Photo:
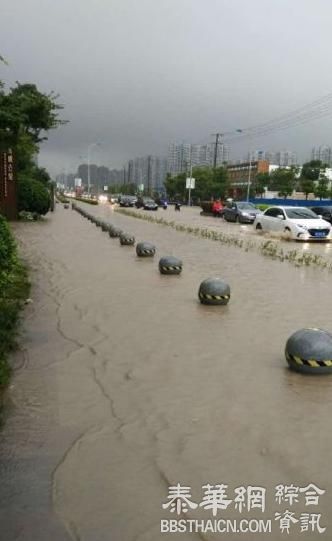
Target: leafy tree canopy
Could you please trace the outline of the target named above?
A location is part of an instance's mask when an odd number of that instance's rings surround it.
[[[308,180],[315,181],[319,179],[321,169],[327,167],[319,160],[311,160],[311,161],[304,163],[302,167],[301,176],[302,179],[306,179]]]
[[[48,137],[44,136],[46,132],[59,126],[67,122],[58,118],[59,112],[63,107],[57,103],[58,96],[53,92],[46,94],[40,92],[34,84],[24,84],[16,83],[16,87],[10,89],[7,94],[2,87],[0,94],[0,138],[7,143],[15,146],[19,143],[20,137],[28,136],[32,144],[37,145]]]
[[[329,181],[327,177],[325,175],[321,175],[318,181],[318,182],[314,188],[314,192],[315,196],[321,198],[319,199],[328,198],[329,194],[328,185]]]
[[[18,186],[19,187],[18,194],[18,210],[21,211],[23,210],[31,212],[35,212],[42,215],[46,214],[49,210],[51,201],[50,198],[50,194],[46,187],[42,185],[42,183],[37,181],[32,178],[20,178]]]
[[[262,195],[263,195],[265,191],[265,187],[269,188],[271,183],[270,174],[268,173],[258,173],[256,176],[255,180],[254,187],[255,194]]]
[[[227,169],[223,167],[219,167],[215,169],[208,167],[194,167],[192,175],[195,180],[195,188],[191,194],[196,198],[202,200],[209,200],[212,198],[219,198],[224,199],[227,193],[229,187]],[[184,200],[188,199],[188,191],[186,188],[186,179],[189,175],[184,172],[175,176],[167,175],[165,183],[167,194],[172,198],[180,198]]]
[[[37,167],[34,162],[34,157],[38,154],[40,143],[45,140],[48,131],[67,122],[59,118],[59,113],[64,107],[58,103],[58,95],[53,92],[47,93],[40,92],[35,84],[28,83],[22,84],[17,81],[16,86],[6,91],[4,83],[0,79],[0,149],[11,147],[15,150],[18,175],[18,194],[19,210],[29,210],[43,215],[49,210],[50,198],[47,188],[50,184],[50,177],[45,169]],[[0,54],[0,63],[7,65],[6,61]]]
[[[280,168],[271,173],[271,185],[273,189],[278,190],[279,194],[285,198],[290,195],[291,195],[295,187],[295,169],[284,169]]]

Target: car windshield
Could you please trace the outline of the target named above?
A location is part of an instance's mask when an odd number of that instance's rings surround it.
[[[253,204],[245,202],[243,203],[237,203],[237,207],[241,210],[256,210],[256,208]]]
[[[304,208],[291,208],[289,209],[285,209],[286,216],[291,219],[319,219],[317,215],[312,211],[310,209]]]

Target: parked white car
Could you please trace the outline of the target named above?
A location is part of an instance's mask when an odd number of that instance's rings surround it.
[[[279,206],[277,207],[269,207],[264,213],[257,216],[254,223],[255,230],[268,231],[285,234],[290,238],[296,240],[331,240],[331,224],[315,213],[308,208],[303,207]]]

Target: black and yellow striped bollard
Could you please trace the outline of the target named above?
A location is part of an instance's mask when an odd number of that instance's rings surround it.
[[[225,305],[229,303],[230,297],[230,286],[224,281],[219,278],[208,278],[201,283],[199,289],[198,295],[199,299],[202,304],[211,305]]]
[[[154,245],[148,242],[141,242],[137,244],[136,249],[136,253],[138,257],[152,257],[155,255],[156,249]]]
[[[288,338],[285,349],[285,356],[288,364],[291,369],[298,372],[316,374],[324,374],[332,372],[332,335],[330,332],[316,328],[304,328],[297,331]]]
[[[170,275],[177,275],[181,273],[183,264],[181,260],[179,258],[171,256],[168,256],[161,258],[159,262],[159,270],[161,274]]]
[[[119,241],[120,239],[120,244],[124,246],[126,245],[129,246],[133,246],[135,243],[135,237],[132,235],[128,233],[122,233],[120,236]]]

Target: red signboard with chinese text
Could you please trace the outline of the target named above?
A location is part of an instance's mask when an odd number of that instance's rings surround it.
[[[16,175],[14,155],[11,149],[9,149],[0,153],[0,213],[9,219],[17,219],[17,192]]]

